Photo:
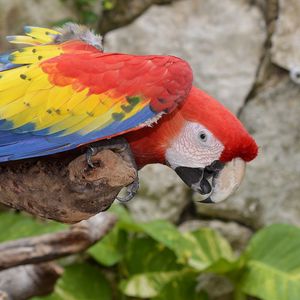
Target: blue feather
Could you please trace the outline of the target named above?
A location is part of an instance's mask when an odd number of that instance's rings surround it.
[[[61,132],[49,135],[48,129],[44,131],[44,135],[42,135],[43,131],[41,130],[37,136],[35,132],[23,132],[18,129],[13,129],[8,131],[0,130],[0,162],[49,155],[73,149],[83,144],[87,144],[93,141],[107,138],[113,135],[132,129],[154,117],[156,115],[148,106],[130,118],[124,121],[115,122],[103,129],[94,131],[85,135],[79,133],[75,133],[61,137]],[[34,125],[30,123],[22,127],[27,129]]]

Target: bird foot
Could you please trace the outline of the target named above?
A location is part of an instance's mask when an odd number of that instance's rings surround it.
[[[104,149],[108,149],[120,154],[124,160],[130,164],[136,171],[136,176],[133,182],[126,187],[126,194],[123,196],[118,196],[117,199],[121,202],[127,202],[131,200],[135,196],[138,191],[139,187],[139,182],[137,166],[129,145],[125,138],[115,138],[98,142],[90,144],[86,152],[86,159],[87,163],[90,168],[96,168],[92,161],[92,157]]]
[[[129,201],[137,194],[139,187],[139,181],[138,176],[137,176],[134,181],[134,182],[127,186],[126,189],[126,194],[123,196],[117,196],[117,200],[124,203]]]

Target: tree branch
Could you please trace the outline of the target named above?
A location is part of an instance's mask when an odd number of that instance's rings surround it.
[[[72,160],[69,156],[66,158],[49,158],[34,160],[17,161],[14,163],[4,165],[0,165],[0,202],[7,205],[20,210],[24,210],[34,215],[67,223],[75,223],[88,218],[110,207],[120,190],[134,181],[137,172],[134,166],[120,154],[108,150],[104,150],[92,157],[93,164],[97,167],[93,169],[87,166],[85,154]]]
[[[106,235],[113,227],[116,221],[116,217],[112,214],[104,212],[90,218],[90,219],[71,226],[69,230],[39,236],[30,238],[26,238],[0,244],[0,270],[2,270],[20,265],[47,262],[62,257],[84,251],[86,249]]]
[[[34,296],[39,296],[46,295],[52,292],[54,288],[56,282],[59,277],[62,273],[63,269],[57,265],[53,263],[48,263],[44,264],[32,265],[21,266],[0,272],[0,300],[21,300],[30,299]]]
[[[154,4],[168,4],[178,0],[142,0],[144,1],[138,0],[115,0],[112,9],[103,10],[102,14],[103,14],[99,21],[97,28],[99,32],[103,35],[109,31],[127,25],[133,21],[141,15],[149,8]]]

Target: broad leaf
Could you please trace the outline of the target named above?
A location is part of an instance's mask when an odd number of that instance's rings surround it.
[[[264,229],[258,232],[251,241],[247,250],[245,258],[246,260],[246,267],[244,275],[240,283],[241,289],[246,293],[267,300],[299,300],[300,290],[300,229],[290,225],[281,225],[277,224]]]
[[[54,292],[49,296],[41,298],[34,298],[33,300],[76,300],[84,300],[93,299],[112,300],[111,289],[107,281],[99,269],[95,267],[91,266],[87,264],[78,264],[67,267],[62,277],[59,279]]]
[[[175,278],[184,274],[179,271],[169,271],[164,272],[156,272],[140,274],[135,275],[131,277],[127,280],[122,280],[120,287],[123,293],[128,296],[143,298],[151,298],[159,295],[161,290],[165,287],[165,285],[171,281]]]
[[[160,220],[156,220],[148,223],[139,224],[146,234],[147,234],[155,240],[159,242],[167,247],[172,250],[176,254],[179,259],[181,263],[186,263],[191,256],[192,256],[192,252],[196,245],[196,240],[189,241],[191,240],[185,238],[181,232],[173,225],[169,222]]]
[[[116,227],[99,242],[88,250],[88,253],[97,261],[101,264],[105,266],[112,266],[121,261],[124,255],[127,242],[127,233],[121,230],[116,226]]]
[[[126,277],[130,277],[126,280],[123,280],[120,287],[125,295],[146,298],[156,296],[163,287],[167,283],[179,274],[181,272],[177,272],[183,268],[183,267],[176,262],[177,258],[173,251],[149,237],[137,237],[129,242],[125,258],[121,266],[122,273]]]
[[[222,272],[227,271],[231,268],[234,259],[231,248],[227,241],[214,231],[209,229],[200,229],[194,232],[182,233],[173,225],[165,221],[153,221],[153,222],[141,224],[140,225],[147,234],[170,249],[174,251],[178,258],[180,263],[189,265],[197,270],[202,271],[213,266],[213,265],[218,263],[219,266],[216,265],[216,270],[221,270],[219,261],[223,261]]]
[[[111,212],[117,215],[118,219],[117,227],[131,232],[139,232],[142,230],[139,225],[139,224],[136,223],[130,215],[125,207],[121,204],[115,204],[110,207],[109,212]]]
[[[160,244],[149,237],[138,237],[129,242],[124,261],[122,265],[126,274],[130,276],[141,273],[156,272],[173,271],[178,270],[182,268],[182,266],[178,264],[176,256],[173,251]]]
[[[181,300],[185,299],[192,300],[209,300],[208,296],[203,292],[199,293],[196,288],[197,284],[196,277],[197,279],[197,275],[188,273],[181,276],[175,277],[173,280],[166,284],[157,297],[153,298],[153,300]]]
[[[234,256],[231,247],[227,241],[215,231],[207,228],[203,228],[196,231],[184,233],[185,238],[197,244],[194,248],[188,262],[190,266],[194,267],[195,269],[208,271],[216,273],[224,273],[229,271],[235,267],[234,260]]]
[[[0,215],[0,242],[37,235],[54,232],[57,231],[62,230],[67,228],[67,225],[64,225],[57,222],[51,221],[45,221],[43,222],[39,220],[21,213],[1,212]]]

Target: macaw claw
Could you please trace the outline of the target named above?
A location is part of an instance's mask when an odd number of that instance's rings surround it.
[[[86,159],[87,163],[90,168],[95,168],[95,166],[92,161],[92,156],[96,155],[98,151],[97,150],[97,149],[91,146],[87,149],[86,154]]]
[[[127,186],[126,189],[126,195],[122,197],[120,196],[119,195],[116,199],[121,202],[127,202],[131,200],[137,193],[139,188],[139,181],[138,176],[137,176],[134,181],[134,182]]]
[[[138,191],[139,187],[139,183],[138,172],[137,166],[129,145],[125,138],[118,137],[120,138],[115,138],[108,140],[106,140],[91,144],[87,149],[86,154],[86,159],[87,163],[90,168],[96,168],[92,161],[92,157],[101,151],[101,150],[108,149],[120,154],[124,160],[130,164],[136,171],[136,176],[133,182],[126,187],[126,194],[123,196],[119,196],[115,198],[121,202],[127,202],[131,200],[135,196]]]

